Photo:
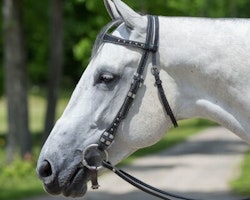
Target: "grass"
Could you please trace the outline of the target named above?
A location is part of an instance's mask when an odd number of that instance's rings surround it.
[[[0,181],[1,185],[0,190],[0,200],[16,200],[24,198],[25,199],[28,197],[44,193],[41,183],[36,176],[35,168],[36,164],[36,159],[38,154],[40,150],[38,143],[36,143],[33,150],[35,155],[33,161],[22,161],[17,155],[14,162],[10,164],[5,163],[6,158],[5,157],[5,143],[6,139],[5,135],[1,134],[0,137],[0,175]],[[33,135],[33,136],[37,142],[40,135]]]
[[[5,149],[6,139],[5,134],[0,134],[0,181],[1,185],[0,190],[0,200],[11,200],[26,199],[29,197],[44,193],[40,180],[37,178],[35,170],[36,164],[36,160],[40,150],[40,145],[41,133],[43,129],[44,122],[44,118],[46,103],[44,95],[39,95],[35,92],[31,92],[29,96],[30,116],[30,120],[31,124],[30,129],[33,134],[34,144],[34,162],[23,162],[17,158],[14,163],[10,165],[6,165],[4,161],[5,159]],[[192,134],[198,133],[200,131],[214,124],[210,122],[203,120],[196,119],[198,120],[190,120],[181,122],[179,129],[173,129],[159,142],[151,147],[140,150],[131,156],[125,161],[122,163],[128,163],[137,158],[138,157],[159,151],[170,147],[178,143],[183,141]],[[5,133],[7,128],[6,125],[6,106],[5,99],[1,97],[0,102],[0,133]],[[64,109],[67,103],[69,95],[64,95],[59,102],[57,116],[60,116]]]
[[[7,116],[6,103],[5,98],[0,96],[0,133],[2,133],[6,132],[7,128],[7,122],[6,124]]]
[[[230,183],[231,188],[233,191],[235,193],[239,195],[246,196],[250,196],[250,150],[245,154],[244,159],[241,165],[241,173],[238,178],[237,178]]]

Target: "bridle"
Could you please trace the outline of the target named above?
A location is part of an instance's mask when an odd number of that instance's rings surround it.
[[[139,65],[136,72],[133,77],[130,88],[121,107],[113,121],[110,125],[102,134],[99,140],[98,144],[93,144],[88,146],[83,152],[83,165],[90,170],[91,174],[92,188],[98,190],[99,186],[97,179],[98,175],[98,171],[103,167],[109,169],[115,173],[123,179],[139,189],[156,197],[166,200],[171,200],[169,197],[186,200],[196,200],[194,199],[185,197],[160,190],[149,185],[141,181],[127,173],[115,167],[109,162],[107,150],[112,144],[115,140],[118,128],[121,123],[126,117],[133,103],[137,93],[139,89],[142,85],[144,80],[143,76],[146,65],[149,58],[150,54],[152,54],[152,67],[151,72],[155,79],[155,84],[158,90],[160,100],[162,104],[165,111],[173,123],[174,127],[179,127],[176,119],[169,104],[163,89],[162,82],[160,78],[160,72],[157,65],[157,54],[159,46],[159,20],[157,16],[147,15],[148,20],[146,40],[145,43],[129,40],[124,39],[105,33],[102,41],[106,43],[113,43],[113,44],[142,49],[144,51],[140,60]],[[95,156],[97,155],[99,161],[98,163],[90,161],[92,159],[87,156],[87,152],[94,152]],[[114,22],[113,24],[117,26],[124,22],[121,20]]]
[[[140,87],[141,87],[144,80],[143,76],[144,70],[148,60],[150,53],[152,53],[152,66],[153,64],[152,72],[155,77],[157,87],[158,87],[161,100],[167,113],[170,117],[173,123],[176,128],[178,126],[175,118],[167,100],[162,87],[161,82],[159,75],[159,72],[156,65],[157,61],[157,54],[159,43],[159,22],[158,17],[148,16],[148,25],[147,29],[146,42],[144,43],[132,41],[119,38],[112,35],[106,34],[103,38],[103,42],[112,43],[118,45],[133,47],[138,48],[144,50],[136,72],[133,77],[133,79],[129,90],[123,104],[122,105],[115,118],[109,127],[105,130],[100,139],[98,147],[100,150],[104,150],[108,148],[113,142],[115,138],[117,130],[120,124],[126,117]]]
[[[146,38],[145,43],[129,40],[124,39],[105,33],[102,39],[102,42],[142,49],[144,51],[140,60],[138,68],[133,77],[130,88],[121,107],[118,112],[113,121],[108,128],[104,131],[99,140],[98,144],[93,144],[87,147],[83,152],[83,165],[88,168],[91,172],[92,188],[97,189],[99,186],[97,180],[97,172],[102,166],[113,170],[118,172],[108,161],[108,154],[106,150],[111,146],[115,139],[117,132],[117,130],[122,121],[125,119],[133,103],[137,93],[139,89],[142,85],[144,80],[143,76],[146,65],[149,58],[150,54],[152,54],[152,66],[153,66],[151,71],[155,78],[155,83],[158,89],[161,102],[166,112],[169,116],[171,120],[175,127],[179,127],[178,126],[177,122],[166,98],[162,85],[162,81],[160,80],[159,71],[157,67],[157,53],[159,45],[159,20],[157,16],[147,15],[148,22]],[[90,159],[86,156],[86,152],[90,151],[99,152],[101,158],[105,157],[102,165],[95,163],[90,163]],[[116,26],[120,25],[124,21],[118,20],[112,23]]]

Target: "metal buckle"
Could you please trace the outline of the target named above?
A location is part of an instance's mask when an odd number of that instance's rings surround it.
[[[143,85],[144,79],[143,75],[141,75],[136,72],[135,71],[133,78],[133,79],[131,83],[132,84],[134,84],[135,81],[139,81],[140,85],[138,86],[141,87]]]
[[[106,150],[102,151],[98,149],[98,144],[92,144],[88,146],[87,146],[84,150],[82,154],[82,162],[83,166],[84,166],[90,170],[100,170],[102,167],[102,160],[100,161],[100,165],[98,166],[92,165],[88,163],[88,160],[86,160],[86,154],[92,149],[93,149],[95,154],[96,152],[101,155],[100,156],[100,158],[103,154],[104,156],[104,160],[107,161],[108,161],[108,152]]]
[[[152,75],[156,76],[159,75],[160,71],[159,73],[159,70],[157,66],[153,66],[151,69],[151,71]]]

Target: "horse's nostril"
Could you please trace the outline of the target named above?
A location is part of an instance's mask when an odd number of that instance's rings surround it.
[[[38,172],[41,178],[45,178],[51,176],[52,174],[52,169],[50,163],[46,160],[44,160],[41,164],[38,170]]]

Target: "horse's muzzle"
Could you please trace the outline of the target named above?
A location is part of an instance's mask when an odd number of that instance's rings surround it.
[[[63,194],[64,196],[77,197],[83,196],[87,190],[87,186],[86,184],[90,178],[90,174],[91,174],[89,169],[83,166],[81,162],[80,156],[82,152],[77,152],[78,156],[72,160],[71,165],[66,167],[62,165],[58,165],[56,161],[52,162],[49,158],[39,160],[37,166],[37,174],[43,182],[44,188],[49,194],[56,195]]]

